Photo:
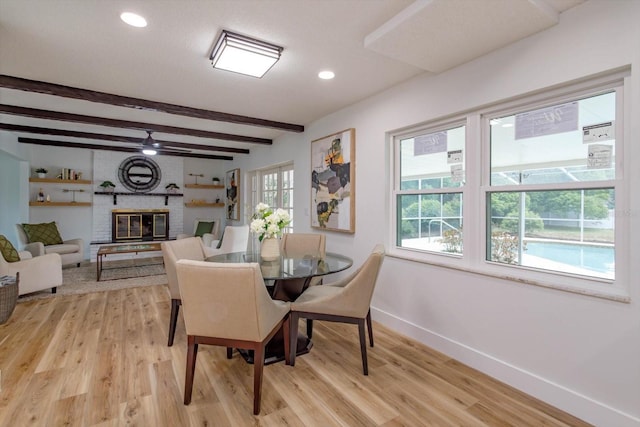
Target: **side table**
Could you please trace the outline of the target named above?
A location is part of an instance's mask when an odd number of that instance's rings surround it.
[[[15,308],[17,302],[19,291],[19,271],[14,278],[14,276],[0,276],[0,324],[4,324],[9,319]]]

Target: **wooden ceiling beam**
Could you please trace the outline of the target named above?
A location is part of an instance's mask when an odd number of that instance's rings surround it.
[[[76,99],[117,106],[165,113],[215,121],[270,128],[294,132],[304,132],[304,126],[220,112],[130,97],[112,94],[68,86],[5,75],[0,75],[0,87]]]
[[[82,123],[109,127],[124,128],[146,131],[151,131],[182,135],[186,135],[212,139],[258,144],[271,145],[273,140],[269,139],[244,136],[194,129],[162,125],[131,121],[90,116],[24,107],[2,104],[0,104],[0,113],[23,116],[42,119]]]
[[[100,150],[124,152],[140,153],[140,149],[125,147],[99,145],[95,144],[75,143],[64,141],[58,141],[19,137],[17,142],[21,143],[48,146],[85,149]],[[157,155],[162,155],[182,157],[196,158],[216,160],[233,160],[232,156],[201,154],[193,153],[163,152],[160,148]]]
[[[56,129],[9,124],[0,123],[0,129],[3,130],[27,133],[62,136],[120,142],[135,144],[141,144],[144,138],[139,138],[123,136],[103,134]],[[244,154],[249,154],[251,150],[245,149],[228,147],[210,146],[198,144],[184,143],[169,141],[158,140],[154,138],[155,141],[159,143],[164,147],[171,147],[185,149],[194,149],[198,150],[235,153]]]

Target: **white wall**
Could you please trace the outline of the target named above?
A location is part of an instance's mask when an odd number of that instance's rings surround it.
[[[373,301],[374,319],[598,426],[640,426],[640,294],[637,279],[631,284],[631,303],[623,303],[512,282],[395,258],[386,257]],[[637,110],[640,103],[640,81],[637,70],[640,65],[640,1],[592,0],[563,14],[559,25],[469,63],[434,77],[420,76],[383,93],[326,117],[306,127],[306,133],[282,137],[272,148],[252,149],[251,157],[238,162],[243,172],[288,160],[294,160],[296,189],[310,188],[309,151],[310,141],[346,128],[356,127],[356,235],[327,233],[328,250],[350,254],[359,265],[378,241],[388,244],[389,217],[388,190],[389,177],[387,132],[628,65],[634,70],[627,88],[625,137],[630,139],[627,166],[640,159],[640,127]],[[640,197],[632,193],[629,214],[631,249],[640,245]],[[295,191],[296,231],[305,231],[308,226],[309,192]],[[625,172],[633,183],[640,183],[640,168],[628,166]],[[629,277],[638,278],[638,257],[634,250]]]

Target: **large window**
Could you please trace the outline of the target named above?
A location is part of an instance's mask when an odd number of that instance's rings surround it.
[[[616,92],[612,89],[604,93],[591,95],[512,114],[487,116],[490,130],[490,189],[487,194],[488,213],[487,224],[487,260],[606,279],[615,279],[615,151]]]
[[[393,151],[392,165],[394,180],[391,197],[393,255],[517,280],[523,282],[616,298],[627,295],[628,241],[624,231],[627,218],[615,212],[626,212],[628,184],[622,172],[624,72],[598,78],[467,113],[448,123],[435,122],[392,135]]]
[[[254,207],[260,202],[265,203],[274,209],[279,208],[286,210],[289,214],[292,220],[288,227],[284,228],[284,232],[292,232],[293,228],[293,201],[294,177],[293,164],[288,164],[255,171],[250,174],[251,182],[251,195],[252,207]]]
[[[395,146],[399,158],[398,177],[399,187],[396,193],[398,212],[397,246],[405,248],[458,254],[462,253],[462,220],[464,173],[465,126],[459,123],[439,129],[430,129],[397,137]]]

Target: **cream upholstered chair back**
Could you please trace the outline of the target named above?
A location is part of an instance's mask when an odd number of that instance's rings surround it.
[[[308,293],[308,299],[304,292],[292,305],[292,309],[303,311],[358,318],[364,318],[369,311],[371,301],[380,268],[385,255],[384,246],[380,244],[375,246],[372,252],[364,263],[354,273],[334,283],[325,284],[322,288],[327,288]],[[326,293],[321,297],[312,294],[315,292]]]
[[[180,299],[180,294],[176,270],[176,262],[181,259],[188,259],[201,261],[205,259],[206,255],[202,240],[197,237],[191,237],[178,240],[162,242],[161,245],[170,294],[172,299]]]
[[[183,259],[176,263],[178,281],[184,307],[184,317],[187,336],[187,349],[184,404],[188,405],[191,401],[198,348],[201,344],[223,346],[227,348],[227,358],[232,359],[232,348],[253,350],[254,380],[254,397],[253,414],[260,414],[262,382],[266,346],[282,327],[284,337],[290,336],[289,315],[290,303],[272,300],[267,293],[258,263],[216,263]],[[286,363],[290,360],[289,340],[284,340]]]
[[[222,237],[222,241],[219,248],[212,248],[208,250],[208,254],[213,255],[223,254],[237,252],[243,252],[247,250],[249,239],[249,225],[240,225],[238,226],[226,226]]]
[[[247,341],[260,342],[271,332],[273,328],[288,312],[289,308],[288,304],[272,300],[266,290],[258,263],[216,263],[186,260],[179,260],[176,265],[187,335],[206,336]]]
[[[370,305],[380,268],[385,254],[383,245],[376,245],[367,259],[356,272],[341,280],[322,286],[308,287],[291,305],[290,322],[290,364],[295,365],[295,351],[291,351],[291,347],[297,340],[298,327],[297,326],[299,318],[313,319],[356,324],[358,325],[359,336],[363,370],[363,375],[368,375],[368,366],[365,335],[365,321],[368,328],[370,347],[374,346]]]
[[[168,341],[168,347],[173,345],[181,299],[176,269],[176,264],[179,259],[204,260],[207,256],[207,249],[204,245],[201,237],[187,237],[179,240],[163,242],[161,245],[163,254],[165,269],[167,276],[168,287],[171,298],[171,311],[169,324]]]
[[[326,238],[324,234],[306,233],[285,233],[282,237],[281,246],[282,252],[290,256],[295,255],[307,255],[324,257],[326,249]]]

